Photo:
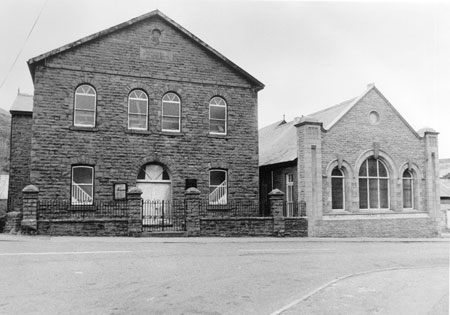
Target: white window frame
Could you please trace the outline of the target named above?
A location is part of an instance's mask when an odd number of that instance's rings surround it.
[[[331,209],[334,210],[345,210],[345,175],[342,169],[337,168],[340,171],[341,175],[333,175],[333,172],[336,167],[332,169],[331,176],[331,198],[333,198],[333,182],[333,178],[338,178],[342,179],[342,208],[333,208],[333,199],[331,201]]]
[[[227,104],[225,100],[221,97],[219,96],[215,96],[210,100],[209,105],[209,117],[210,127],[209,132],[210,134],[225,135],[227,134]],[[211,118],[211,107],[221,107],[225,108],[225,115],[224,119],[221,119]],[[224,121],[225,123],[224,132],[217,132],[211,131],[211,122],[212,120],[219,121]]]
[[[415,209],[415,205],[414,184],[414,175],[412,172],[407,169],[407,170],[404,171],[402,175],[402,201],[403,209],[407,209],[410,210]],[[404,205],[404,182],[405,180],[409,180],[411,183],[410,182],[411,188],[411,207],[409,208],[405,208]],[[410,177],[404,177],[405,172],[409,173]]]
[[[162,108],[161,125],[162,131],[173,132],[180,132],[181,130],[181,100],[179,96],[175,93],[171,92],[168,92],[163,96],[162,101]],[[164,112],[164,105],[165,103],[176,104],[178,105],[178,116],[168,115],[167,116]],[[164,126],[164,119],[165,117],[172,118],[178,118],[178,129],[165,129]],[[175,97],[178,100],[174,100]]]
[[[294,193],[294,178],[293,173],[288,173],[285,175],[286,183],[286,217],[293,217],[294,213],[294,201],[293,197]]]
[[[96,109],[97,105],[96,92],[94,88],[90,85],[86,84],[81,84],[83,85],[78,86],[76,90],[75,91],[74,110],[73,125],[79,127],[90,127],[94,128],[96,125]],[[78,95],[89,96],[93,96],[94,98],[94,109],[92,110],[81,109],[77,109],[77,97]],[[93,122],[92,126],[91,124],[84,124],[76,123],[77,117],[77,112],[81,112],[79,111],[88,112],[92,112],[94,116]],[[94,92],[92,93],[89,92]]]
[[[209,176],[209,190],[208,194],[210,195],[211,188],[216,188],[220,186],[221,185],[211,185],[211,173],[214,172],[220,172],[225,173],[225,180],[226,184],[225,189],[225,194],[226,198],[225,199],[225,203],[212,203],[210,197],[209,200],[209,204],[218,205],[224,205],[228,204],[228,171],[223,169],[210,169],[208,174]]]
[[[71,196],[70,194],[71,201],[71,205],[93,205],[94,199],[94,189],[95,189],[94,185],[94,181],[95,171],[94,167],[86,165],[75,165],[77,166],[72,166],[71,175]],[[91,170],[91,183],[82,183],[82,185],[88,185],[92,186],[92,192],[91,201],[89,202],[74,202],[73,199],[74,186],[73,188],[74,180],[74,173],[75,169],[80,169],[82,168]],[[79,185],[79,183],[76,184]]]
[[[365,160],[361,166],[366,165],[366,175],[362,176],[358,175],[358,186],[360,183],[359,179],[366,179],[367,203],[367,208],[359,208],[362,210],[369,210],[367,211],[376,210],[389,210],[390,204],[390,187],[389,174],[389,170],[384,162],[379,159],[376,159],[377,165],[377,176],[369,176],[369,171],[368,160],[372,157],[370,157]],[[377,200],[378,208],[370,208],[370,179],[377,179]],[[380,192],[381,194],[380,185],[380,179],[384,179],[387,180],[387,208],[380,208],[381,203]],[[386,176],[382,178],[379,174],[379,166],[380,162],[383,165],[386,171]],[[361,196],[358,197],[361,198]]]
[[[147,130],[148,128],[148,97],[146,93],[142,90],[138,89],[131,91],[128,97],[128,129],[135,130]],[[146,110],[145,114],[135,113],[131,113],[130,110],[130,100],[145,101],[146,101]],[[134,127],[130,126],[130,115],[143,116],[145,115],[145,128]]]

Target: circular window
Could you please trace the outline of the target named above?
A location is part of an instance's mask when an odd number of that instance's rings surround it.
[[[370,124],[375,125],[379,124],[380,118],[379,114],[375,111],[371,111],[369,114],[369,120]]]

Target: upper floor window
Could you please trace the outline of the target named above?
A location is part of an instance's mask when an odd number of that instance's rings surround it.
[[[403,208],[408,209],[413,209],[414,207],[414,181],[412,173],[408,170],[405,170],[402,177],[403,191]]]
[[[387,169],[383,162],[373,157],[370,157],[363,163],[359,171],[359,189],[360,209],[389,209],[389,178]]]
[[[180,131],[180,112],[181,102],[179,96],[171,92],[164,95],[162,101],[162,131]]]
[[[134,90],[129,94],[128,101],[128,128],[130,129],[147,130],[148,120],[148,98],[146,94],[141,90]]]
[[[227,170],[214,169],[209,171],[209,185],[210,189],[209,198],[209,203],[215,205],[223,205],[227,204]]]
[[[209,105],[210,131],[211,134],[227,134],[227,105],[224,99],[220,97],[214,97],[210,100]]]
[[[76,89],[75,94],[74,117],[74,126],[89,127],[95,127],[96,113],[96,93],[93,87],[89,85],[81,85]]]
[[[344,174],[340,168],[336,167],[332,170],[331,177],[331,189],[332,195],[331,193],[332,201],[332,209],[334,209],[343,210],[344,208],[345,199],[344,180]]]
[[[93,203],[94,172],[94,168],[90,166],[72,166],[72,176],[71,199],[71,205],[92,205]]]

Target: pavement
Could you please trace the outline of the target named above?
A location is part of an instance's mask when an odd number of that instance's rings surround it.
[[[448,315],[448,303],[450,238],[404,239],[340,238],[145,238],[103,237],[55,237],[0,234],[0,314],[46,314],[85,315],[112,314],[202,315],[357,314],[421,314]]]

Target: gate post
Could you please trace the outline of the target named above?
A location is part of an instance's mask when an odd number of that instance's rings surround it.
[[[22,190],[23,200],[23,216],[22,220],[21,225],[23,231],[32,232],[30,231],[37,232],[37,213],[38,197],[39,191],[37,187],[33,185],[28,185]]]
[[[191,187],[185,191],[186,211],[186,230],[188,236],[200,236],[200,219],[199,215],[200,211],[200,192],[197,188]]]
[[[133,187],[128,190],[127,195],[128,224],[128,235],[136,237],[140,236],[142,232],[142,216],[141,218],[142,210],[142,189],[135,187]]]
[[[285,224],[283,214],[283,203],[284,193],[278,189],[273,189],[269,194],[270,206],[270,210],[273,217],[273,232],[275,236],[284,236],[285,230]]]

